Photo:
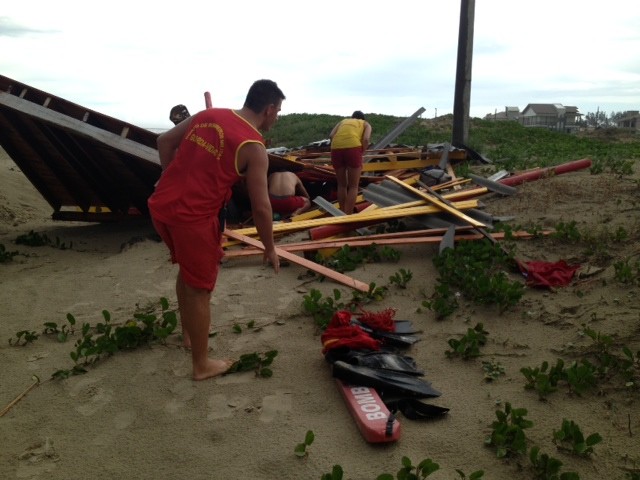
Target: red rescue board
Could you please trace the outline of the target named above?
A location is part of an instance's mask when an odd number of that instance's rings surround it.
[[[374,388],[369,387],[350,385],[338,379],[336,380],[338,388],[345,400],[346,404],[365,440],[371,443],[384,443],[398,441],[401,431],[400,424],[396,417],[390,412]]]

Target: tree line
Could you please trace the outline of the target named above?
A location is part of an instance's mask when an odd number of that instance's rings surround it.
[[[602,128],[617,126],[617,121],[625,116],[626,112],[620,111],[616,112],[612,111],[607,116],[607,113],[598,109],[596,112],[589,112],[584,115],[581,120],[576,121],[577,125],[588,127],[604,127]]]

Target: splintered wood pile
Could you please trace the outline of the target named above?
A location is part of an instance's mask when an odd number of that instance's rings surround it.
[[[335,178],[327,152],[295,152],[282,158],[281,163],[291,162],[298,176],[306,182],[325,182],[323,194],[311,198],[319,207],[281,222],[274,222],[273,229],[280,255],[289,259],[296,257],[295,252],[303,252],[306,258],[297,257],[295,263],[357,290],[367,291],[367,285],[309,260],[309,253],[322,249],[339,248],[347,245],[354,248],[375,245],[398,245],[439,243],[441,249],[454,246],[456,242],[488,239],[494,243],[504,238],[503,234],[490,232],[495,220],[491,214],[481,209],[478,198],[487,194],[512,195],[518,192],[513,186],[521,183],[589,167],[592,163],[588,158],[545,169],[538,169],[513,176],[504,171],[492,178],[477,177],[457,178],[450,164],[451,152],[438,156],[419,149],[398,148],[368,152],[362,182],[355,213],[348,215],[339,212],[331,194],[331,180]],[[225,231],[228,242],[224,243],[227,259],[260,254],[264,247],[254,237],[258,236],[255,226]],[[401,232],[389,232],[389,220],[402,220],[408,230]],[[304,231],[308,234],[309,241],[293,241],[286,236]],[[433,169],[448,173],[434,183]],[[526,232],[512,232],[515,238],[528,238],[533,235]],[[370,227],[374,227],[389,233],[375,233]]]

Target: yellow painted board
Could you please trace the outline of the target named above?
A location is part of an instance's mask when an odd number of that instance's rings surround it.
[[[440,213],[441,209],[437,207],[428,205],[404,208],[400,208],[378,209],[371,212],[362,212],[355,214],[336,217],[326,217],[296,222],[286,222],[272,225],[274,233],[279,232],[287,232],[327,225],[382,221],[393,218]],[[478,204],[478,200],[467,200],[460,202],[454,203],[455,207],[460,210],[476,208]],[[245,235],[256,235],[258,230],[254,227],[247,227],[249,228],[234,230],[238,233]]]

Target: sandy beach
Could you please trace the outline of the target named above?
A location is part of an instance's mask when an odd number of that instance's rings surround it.
[[[190,357],[175,333],[166,342],[118,353],[91,366],[86,374],[51,380],[53,372],[74,366],[70,354],[79,333],[62,342],[42,333],[44,322],[64,324],[69,313],[80,323],[98,324],[107,309],[113,323],[125,324],[138,310],[157,306],[163,296],[177,309],[174,287],[177,270],[147,219],[110,225],[52,221],[52,209],[3,150],[0,154],[0,245],[19,254],[0,266],[0,303],[4,314],[0,323],[0,408],[7,406],[34,383],[34,374],[41,380],[0,419],[0,477],[4,479],[317,479],[341,464],[345,479],[370,480],[385,472],[395,475],[405,455],[415,464],[429,457],[441,467],[429,477],[438,480],[460,478],[456,468],[468,475],[482,469],[486,480],[535,479],[528,456],[498,459],[495,449],[484,445],[497,411],[507,404],[526,409],[533,426],[526,431],[528,444],[563,461],[563,471],[577,471],[582,480],[625,479],[627,474],[640,472],[640,389],[616,378],[578,396],[561,387],[542,401],[529,389],[519,369],[562,358],[568,363],[593,343],[584,333],[584,326],[613,337],[613,347],[640,351],[640,285],[616,282],[614,260],[639,258],[638,172],[632,178],[578,171],[522,185],[514,197],[485,196],[482,201],[495,216],[514,216],[518,224],[534,223],[550,227],[568,221],[598,237],[605,227],[611,236],[622,227],[628,234],[624,241],[607,243],[608,260],[585,265],[584,247],[548,238],[516,241],[519,259],[581,263],[579,274],[570,285],[556,289],[527,288],[521,303],[501,314],[496,307],[480,307],[465,300],[452,316],[441,321],[420,304],[433,293],[437,275],[432,261],[438,250],[437,245],[398,246],[400,261],[365,264],[348,275],[364,282],[390,286],[384,300],[366,306],[368,310],[396,309],[396,319],[408,319],[422,331],[421,340],[406,351],[426,373],[425,377],[442,395],[430,402],[451,409],[447,415],[433,420],[410,420],[399,415],[401,438],[393,444],[367,444],[347,410],[321,352],[320,331],[302,308],[303,296],[315,288],[330,297],[336,287],[348,299],[352,292],[342,285],[310,279],[305,269],[291,263],[277,275],[256,256],[225,259],[212,300],[211,356],[238,358],[243,354],[277,350],[272,378],[260,378],[250,371],[199,382],[191,380]],[[552,436],[565,418],[577,422],[585,436],[598,431],[602,438],[590,457],[581,457],[556,447]],[[488,333],[481,357],[466,360],[446,357],[449,339],[459,337],[480,322]],[[71,248],[17,246],[15,238],[36,231]],[[403,268],[414,275],[405,290],[389,284],[389,276]],[[298,458],[293,451],[310,429],[316,437],[305,458]],[[24,330],[37,332],[40,337],[23,347],[8,343]],[[504,373],[491,382],[484,377],[483,361],[502,366]]]

